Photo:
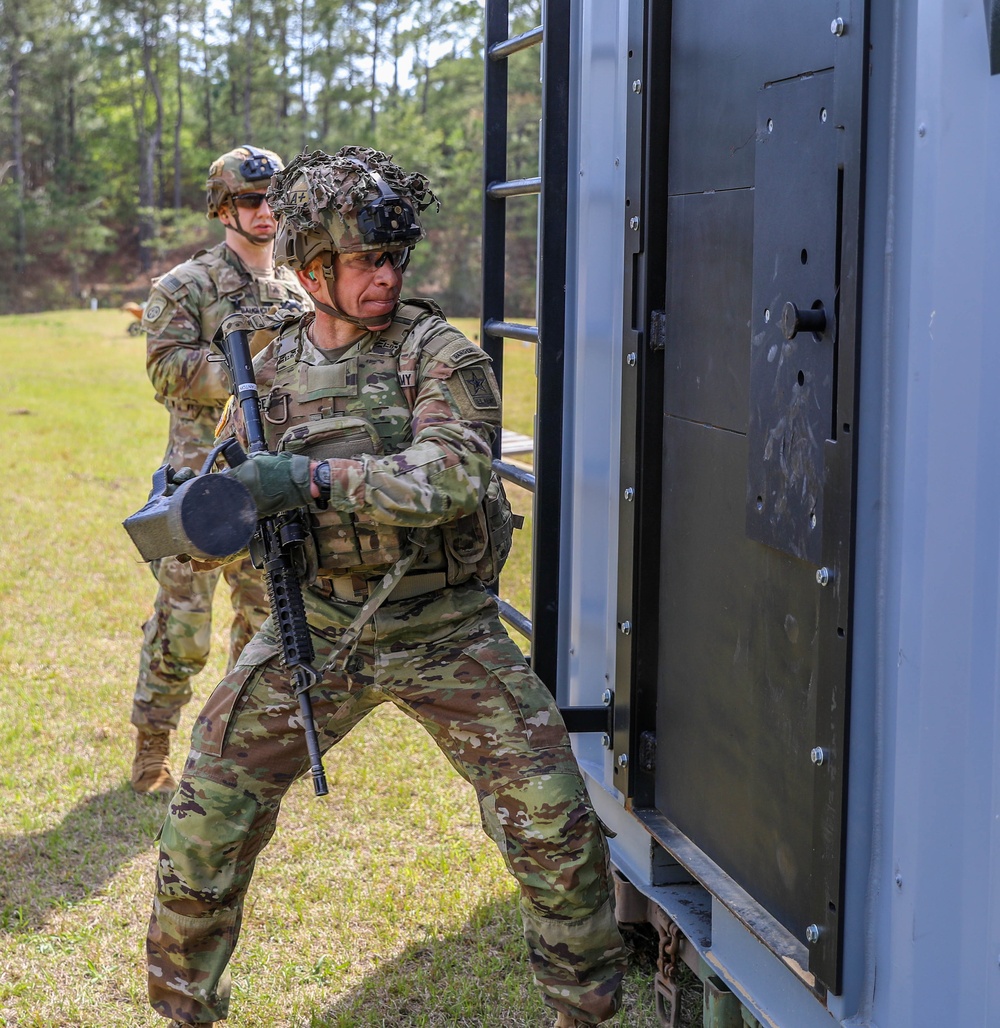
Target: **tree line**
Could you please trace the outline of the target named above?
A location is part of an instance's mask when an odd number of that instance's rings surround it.
[[[425,172],[442,202],[441,214],[426,217],[432,246],[417,247],[407,287],[437,297],[455,316],[478,314],[482,193],[483,0],[86,0],[0,0],[0,263],[0,313],[76,305],[97,294],[104,303],[124,300],[169,258],[213,241],[219,230],[204,219],[204,183],[208,166],[217,155],[244,142],[273,149],[286,160],[304,148],[333,151],[345,144],[369,145],[388,152],[405,168]],[[510,63],[509,176],[537,175],[539,100],[538,48],[513,56]],[[509,266],[531,267],[537,207],[524,200],[507,206]],[[531,314],[533,283],[522,274],[508,282],[509,313]],[[540,0],[511,0],[511,33],[523,31],[540,22]]]

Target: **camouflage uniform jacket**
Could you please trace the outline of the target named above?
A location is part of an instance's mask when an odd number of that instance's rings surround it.
[[[229,394],[228,377],[222,364],[208,361],[211,341],[221,321],[233,312],[267,310],[290,297],[310,307],[308,296],[292,272],[282,268],[267,276],[255,276],[224,242],[200,252],[154,281],[144,312],[143,326],[147,334],[147,371],[156,391],[156,399],[180,416],[217,418]]]
[[[475,534],[491,471],[491,441],[500,424],[501,402],[488,355],[440,316],[434,304],[404,301],[389,330],[366,334],[354,344],[329,356],[310,341],[311,313],[292,323],[256,357],[255,366],[268,449],[306,454],[313,460],[328,460],[331,467],[331,499],[326,511],[314,505],[311,512],[320,575],[380,576],[398,560],[412,530],[420,530],[425,549],[414,570],[448,570],[449,585],[468,579],[483,542]],[[220,427],[220,436],[243,433],[240,421],[228,413]]]

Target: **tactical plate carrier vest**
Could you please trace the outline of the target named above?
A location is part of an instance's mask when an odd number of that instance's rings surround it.
[[[413,442],[410,417],[416,392],[417,367],[422,358],[473,345],[451,333],[432,337],[422,345],[406,344],[413,327],[425,317],[442,314],[432,300],[403,301],[389,328],[381,332],[371,349],[331,364],[310,364],[300,360],[303,347],[301,322],[282,335],[276,343],[274,381],[261,405],[269,450],[303,454],[315,460],[389,454],[402,451]],[[445,571],[448,585],[461,584],[474,576],[487,584],[496,580],[509,552],[515,523],[524,520],[513,515],[499,478],[493,472],[485,499],[475,513],[434,529],[419,529],[424,550],[413,571]],[[409,537],[407,528],[378,522],[364,511],[342,512],[330,508],[310,512],[319,578],[358,574],[370,579],[381,576],[401,558]]]

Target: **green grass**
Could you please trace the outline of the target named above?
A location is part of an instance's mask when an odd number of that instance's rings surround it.
[[[144,341],[125,334],[130,316],[109,310],[0,318],[0,421],[4,455],[0,510],[0,973],[0,1023],[15,1028],[163,1026],[145,1003],[144,948],[159,825],[166,803],[133,795],[128,785],[132,740],[129,714],[141,633],[154,592],[153,579],[136,557],[120,521],[142,505],[165,443],[166,419],[144,374]],[[250,894],[243,936],[232,966],[235,985],[232,1024],[246,1028],[345,1026],[544,1026],[550,1022],[532,984],[521,944],[514,885],[480,829],[473,796],[417,726],[384,706],[326,758],[331,796],[318,801],[307,782],[290,791],[275,839],[264,854]],[[628,1007],[611,1024],[640,1028],[656,1026],[648,948],[643,947],[627,983]],[[198,680],[179,733],[181,751],[198,708],[222,673],[228,621],[224,591],[218,591],[212,659]],[[530,402],[512,395],[532,380],[532,351],[514,345],[507,375],[513,429],[531,433]],[[527,545],[521,539],[503,590],[527,605]]]

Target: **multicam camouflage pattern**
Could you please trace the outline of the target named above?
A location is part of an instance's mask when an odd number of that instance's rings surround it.
[[[496,604],[477,579],[381,603],[339,600],[322,576],[304,591],[306,610],[321,676],[310,692],[322,750],[334,746],[377,705],[390,700],[423,726],[478,796],[483,824],[520,885],[524,931],[534,974],[548,1005],[588,1023],[600,1023],[617,1010],[627,955],[613,915],[606,846],[556,706],[496,617]],[[284,330],[255,360],[270,447],[357,446],[354,456],[330,455],[334,486],[332,506],[349,515],[358,540],[344,546],[333,522],[317,522],[316,536],[324,558],[345,558],[336,575],[373,583],[384,563],[367,564],[357,526],[388,526],[409,533],[408,549],[428,541],[407,579],[443,581],[445,525],[477,511],[490,477],[490,440],[500,421],[499,401],[486,356],[433,313],[410,325],[399,342],[394,329],[367,335],[332,361],[308,341],[309,314]],[[163,827],[154,902],[147,943],[150,1001],[158,1013],[185,1023],[222,1019],[228,1012],[230,988],[227,967],[240,931],[245,896],[257,857],[271,837],[285,790],[309,768],[301,718],[273,622],[269,619],[213,694],[197,720],[189,758]],[[221,431],[242,433],[239,412],[230,410]],[[342,424],[346,432],[317,436],[313,426]]]
[[[230,391],[223,364],[209,361],[210,341],[223,318],[238,310],[267,310],[289,298],[308,306],[307,295],[290,272],[280,271],[271,277],[256,279],[224,243],[180,265],[154,283],[143,317],[147,335],[147,369],[158,399],[171,413],[165,461],[175,468],[200,469],[215,440],[215,428]],[[191,698],[190,679],[204,666],[210,651],[212,597],[220,574],[194,573],[189,565],[168,557],[154,568],[159,584],[152,617],[146,622],[131,723],[150,728],[176,727],[181,707]],[[252,634],[259,629],[268,611],[267,593],[260,575],[247,561],[225,568],[235,613],[230,639],[230,667]]]
[[[240,309],[249,313],[264,312],[290,298],[309,308],[312,303],[292,272],[279,269],[270,277],[252,275],[224,242],[188,260],[154,282],[143,316],[143,327],[147,334],[147,371],[156,391],[157,399],[171,410],[211,420],[213,429],[229,394],[228,378],[222,363],[208,360],[212,338],[224,318]]]
[[[269,601],[261,576],[247,559],[231,564],[220,570],[194,571],[189,563],[165,557],[155,569],[158,587],[152,615],[143,626],[143,642],[131,720],[136,726],[156,730],[176,730],[182,708],[192,696],[191,679],[203,669],[210,653],[213,596],[221,573],[229,586],[233,608],[233,619],[230,630],[228,668],[232,669],[238,656],[269,615]]]
[[[381,575],[399,559],[411,528],[427,528],[425,549],[414,570],[448,570],[450,585],[470,578],[487,542],[480,503],[490,482],[492,436],[500,425],[500,399],[488,356],[440,316],[406,303],[392,328],[382,333],[369,333],[332,360],[308,339],[309,315],[290,325],[254,360],[269,449],[300,453],[331,464],[331,497],[328,509],[311,511],[320,574]],[[246,443],[238,411],[230,407],[220,427],[220,437],[235,433]]]
[[[383,605],[363,631],[344,672],[330,668],[311,692],[322,749],[331,748],[380,703],[390,701],[425,727],[454,767],[476,789],[484,828],[520,885],[524,932],[533,972],[548,1006],[596,1025],[617,1010],[627,955],[613,915],[605,844],[554,701],[500,625],[494,602],[476,581],[466,585]],[[244,899],[256,858],[272,835],[282,796],[308,765],[297,701],[281,664],[279,640],[269,619],[207,703],[195,726],[192,749],[163,827],[155,896],[147,943],[150,1001],[159,1014],[185,1022],[211,1021],[227,1017],[229,1000],[227,965],[240,933]],[[358,610],[355,604],[330,602],[307,589],[306,600],[318,668],[323,666]]]
[[[206,205],[208,218],[218,218],[219,210],[236,195],[247,192],[266,192],[274,173],[283,169],[283,162],[273,151],[241,146],[220,156],[211,164],[206,183]]]
[[[417,173],[407,173],[393,163],[389,155],[367,147],[345,146],[332,156],[320,151],[298,155],[284,171],[275,176],[268,191],[268,203],[279,223],[276,245],[276,263],[302,269],[322,253],[384,250],[385,242],[366,243],[358,225],[357,212],[382,196],[374,172],[398,195],[401,207],[398,213],[402,219],[419,227],[418,213],[438,202],[425,177]],[[423,237],[423,228],[413,241]]]

